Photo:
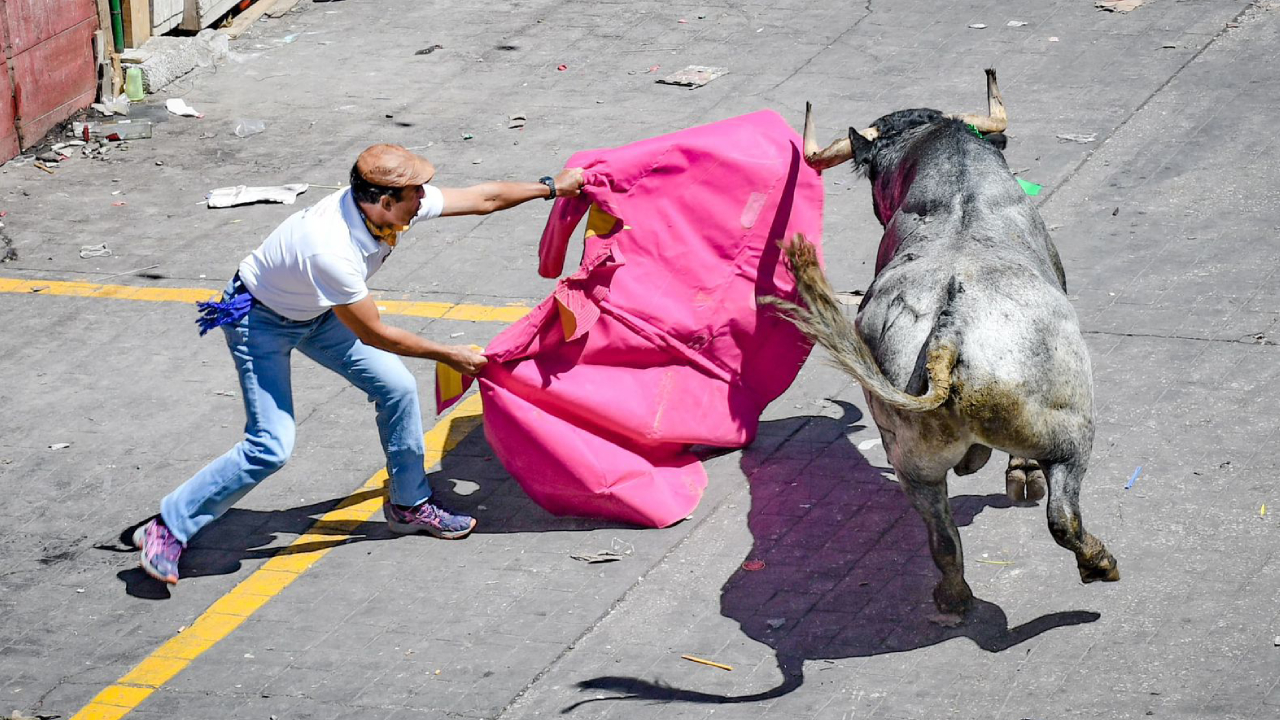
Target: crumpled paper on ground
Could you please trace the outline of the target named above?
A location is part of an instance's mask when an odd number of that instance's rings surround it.
[[[203,118],[203,113],[198,112],[183,99],[179,98],[171,98],[166,101],[165,106],[169,113],[180,116],[185,116],[199,118]]]
[[[296,183],[279,186],[263,187],[250,187],[242,185],[220,188],[210,191],[207,197],[207,208],[222,208],[264,202],[276,202],[286,204],[293,204],[296,200],[297,195],[307,191],[309,185],[305,183]]]
[[[1126,13],[1136,9],[1143,4],[1146,0],[1096,0],[1095,4],[1095,8],[1109,12]]]

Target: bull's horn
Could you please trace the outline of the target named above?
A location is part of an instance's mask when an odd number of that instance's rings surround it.
[[[967,124],[972,125],[981,133],[988,133],[1003,132],[1008,126],[1007,114],[997,84],[996,71],[990,68],[986,70],[988,101],[988,114],[984,116],[969,114],[954,114],[947,117],[958,119]]]
[[[826,148],[820,150],[815,137],[814,126],[811,103],[807,102],[804,132],[804,152],[806,163],[812,168],[819,171],[838,165],[851,159],[853,155],[852,145],[847,137],[835,141]],[[874,129],[860,132],[870,140],[876,137]],[[867,132],[873,133],[868,137]]]

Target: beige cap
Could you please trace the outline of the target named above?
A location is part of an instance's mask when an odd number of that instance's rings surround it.
[[[397,188],[422,185],[430,181],[435,173],[435,168],[429,161],[401,146],[390,144],[375,144],[363,151],[356,160],[357,171],[364,180],[377,186]]]

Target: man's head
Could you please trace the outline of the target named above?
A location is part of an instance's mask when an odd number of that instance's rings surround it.
[[[378,144],[369,147],[359,155],[351,171],[351,185],[353,197],[370,222],[381,227],[402,227],[408,225],[419,209],[424,192],[421,187],[432,179],[436,170],[429,161],[398,145]]]

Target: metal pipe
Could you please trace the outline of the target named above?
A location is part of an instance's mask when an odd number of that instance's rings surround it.
[[[125,48],[122,4],[122,0],[109,0],[110,18],[114,45],[116,52],[122,52]]]

